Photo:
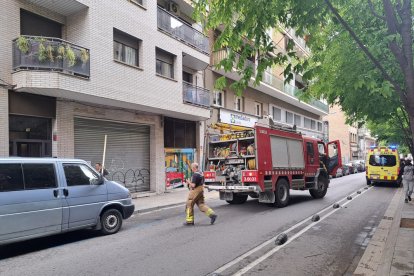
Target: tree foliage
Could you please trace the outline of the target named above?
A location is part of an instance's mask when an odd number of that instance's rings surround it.
[[[371,126],[388,125],[398,127],[398,133],[403,133],[405,143],[413,151],[412,133],[414,129],[414,80],[413,57],[413,24],[412,20],[413,10],[410,0],[385,0],[372,2],[371,0],[233,0],[199,0],[196,6],[196,14],[208,30],[221,30],[214,46],[214,50],[228,48],[231,53],[240,52],[240,59],[234,53],[221,63],[226,71],[236,67],[242,78],[234,87],[241,90],[249,83],[251,76],[258,83],[262,78],[263,72],[268,66],[281,65],[285,68],[284,73],[285,81],[289,81],[294,73],[303,72],[303,77],[311,82],[304,95],[326,98],[330,104],[339,104],[351,121],[371,122]],[[279,52],[275,44],[268,35],[267,30],[273,28],[282,30],[293,27],[299,36],[309,35],[308,45],[312,51],[312,56],[306,60],[299,58],[291,42],[285,52]],[[254,55],[258,58],[258,67],[255,72],[244,65],[244,60]]]

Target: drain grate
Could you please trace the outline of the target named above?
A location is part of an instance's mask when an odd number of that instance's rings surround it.
[[[414,219],[410,218],[401,218],[400,225],[401,228],[410,228],[414,229]]]

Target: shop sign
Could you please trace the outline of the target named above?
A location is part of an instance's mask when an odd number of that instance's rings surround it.
[[[253,128],[255,124],[258,120],[258,118],[253,116],[238,112],[222,109],[220,109],[220,122],[229,124],[236,125]]]

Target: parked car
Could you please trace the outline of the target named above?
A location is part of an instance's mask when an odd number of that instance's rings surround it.
[[[344,176],[349,175],[350,173],[349,165],[348,167],[345,163],[342,168],[343,177]]]
[[[365,170],[365,161],[363,160],[356,160],[352,163],[355,163],[357,166],[358,172],[364,172]]]
[[[342,168],[338,168],[336,172],[336,175],[334,176],[335,178],[342,177],[343,176],[343,172]]]
[[[349,173],[352,174],[358,173],[358,169],[356,164],[352,162],[346,164],[349,168]]]
[[[116,182],[108,181],[85,161],[76,159],[36,158],[0,158],[0,245],[79,229],[88,228],[99,230],[104,234],[114,234],[121,228],[123,219],[127,219],[133,214],[134,210],[130,192],[124,187]]]

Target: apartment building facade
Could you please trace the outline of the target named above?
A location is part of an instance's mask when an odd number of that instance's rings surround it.
[[[250,126],[264,115],[270,115],[277,124],[286,125],[291,127],[296,126],[297,130],[309,136],[322,139],[325,137],[322,116],[328,115],[328,105],[318,100],[313,100],[309,102],[304,102],[299,99],[300,89],[305,85],[300,75],[295,75],[293,80],[288,84],[284,84],[283,73],[283,68],[275,66],[266,70],[263,78],[258,86],[250,85],[244,91],[240,97],[229,87],[231,83],[240,79],[236,72],[226,72],[221,68],[216,68],[216,65],[229,54],[226,48],[212,53],[211,58],[211,71],[206,71],[207,87],[213,87],[216,80],[222,76],[226,77],[228,86],[224,89],[220,91],[212,89],[213,97],[212,105],[213,109],[212,117],[208,122],[207,127],[217,122],[231,124],[231,116],[237,116],[240,118],[244,118],[247,124],[241,120],[237,123],[246,126]],[[278,47],[278,51],[285,51],[289,38],[295,42],[295,50],[302,56],[308,56],[310,53],[304,40],[296,35],[292,30],[286,30],[282,33],[275,30],[269,30],[269,34]],[[245,62],[245,66],[250,66],[255,69],[257,65],[257,57],[253,57]],[[212,34],[210,36],[211,43],[214,43]]]
[[[80,0],[53,1],[49,0],[12,0],[1,2],[0,35],[0,78],[6,85],[0,86],[0,156],[31,156],[35,157],[52,156],[84,159],[91,163],[104,162],[110,174],[109,178],[123,183],[134,192],[147,191],[163,192],[165,188],[165,174],[167,167],[187,167],[189,162],[199,159],[204,135],[204,121],[210,118],[210,92],[206,89],[203,71],[209,64],[209,41],[191,19],[192,7],[188,1],[180,0],[174,1],[136,0],[104,1]],[[167,163],[165,155],[167,151],[173,155]],[[106,144],[106,155],[103,161],[105,140]]]

